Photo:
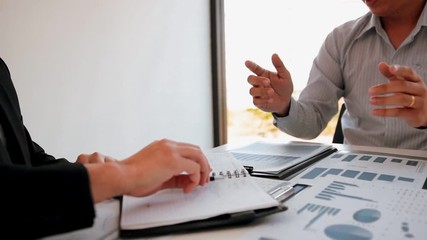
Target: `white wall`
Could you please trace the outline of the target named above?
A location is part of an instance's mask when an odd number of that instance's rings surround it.
[[[98,151],[119,158],[128,156],[154,140],[166,138],[198,144],[203,148],[213,147],[212,132],[209,15],[209,1],[191,0],[0,0],[0,56],[8,65],[19,96],[25,123],[35,141],[41,145],[48,153],[74,161],[78,154]]]

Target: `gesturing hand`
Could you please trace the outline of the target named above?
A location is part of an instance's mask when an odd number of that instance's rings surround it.
[[[246,61],[245,63],[246,67],[256,75],[250,75],[247,79],[248,83],[252,85],[250,89],[250,94],[253,98],[253,104],[263,111],[275,113],[280,116],[284,116],[288,115],[291,96],[293,89],[293,83],[290,74],[277,54],[272,54],[272,62],[277,72],[272,72],[263,68],[251,61]]]
[[[423,79],[411,68],[406,66],[391,65],[381,62],[378,67],[380,72],[387,78],[389,79],[389,82],[374,86],[369,89],[369,94],[371,94],[370,103],[375,106],[381,106],[381,108],[374,108],[371,113],[376,116],[391,117],[399,117],[405,120],[409,125],[414,127],[427,126],[427,89]]]

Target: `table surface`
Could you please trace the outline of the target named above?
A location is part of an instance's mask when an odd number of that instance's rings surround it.
[[[165,236],[150,239],[235,239],[258,239],[271,240],[280,238],[287,233],[276,229],[283,229],[286,225],[296,224],[294,220],[290,217],[293,206],[297,206],[295,198],[285,203],[291,210],[270,216],[256,221],[245,226],[234,227],[228,228],[209,230],[198,232]],[[43,239],[47,240],[68,239],[103,239],[107,240],[114,239],[119,239],[118,235],[119,215],[120,208],[119,201],[113,199],[95,205],[97,214],[94,226],[91,228],[53,236]],[[348,145],[334,144],[338,151],[361,152],[375,154],[388,154],[405,157],[414,157],[422,161],[427,159],[427,151],[423,151],[362,146],[352,146]],[[213,149],[213,151],[226,151],[253,143],[253,141],[247,142],[240,142],[236,144],[227,144]],[[266,142],[276,142],[278,141],[264,140]],[[275,234],[282,236],[275,238]],[[369,237],[369,235],[358,236],[363,238],[363,236]],[[310,234],[306,236],[310,239]],[[427,225],[427,219],[424,225]],[[293,211],[295,216],[295,209]]]

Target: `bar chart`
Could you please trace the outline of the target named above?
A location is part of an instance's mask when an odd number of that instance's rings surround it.
[[[410,187],[422,189],[427,189],[427,170],[426,161],[418,159],[413,159],[409,158],[383,155],[371,155],[364,153],[338,152],[305,170],[298,178],[305,183],[312,182],[324,177],[333,176],[337,179],[348,179],[366,182],[376,182],[380,184],[396,184],[402,187]]]

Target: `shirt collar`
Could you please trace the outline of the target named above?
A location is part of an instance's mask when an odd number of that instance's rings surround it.
[[[419,27],[423,26],[427,26],[427,3],[426,3],[422,12],[418,21],[417,25],[421,26]]]
[[[359,33],[356,37],[356,39],[360,38],[363,35],[370,30],[375,28],[378,26],[382,27],[381,26],[379,19],[379,18],[374,15],[373,15],[370,11],[356,21],[364,22],[362,21],[367,21],[367,23],[364,27]]]
[[[374,28],[376,29],[377,33],[381,35],[381,32],[385,33],[384,29],[382,27],[381,22],[379,17],[375,15],[370,12],[368,12],[362,17],[358,20],[367,19],[369,19],[368,23],[365,26],[356,37],[356,39],[361,37],[363,35],[370,30]],[[422,26],[427,26],[427,5],[426,3],[415,27],[415,31],[413,31],[413,35],[416,35],[420,30]]]

